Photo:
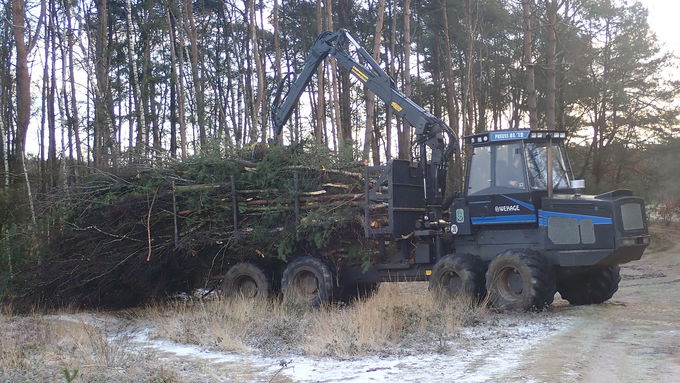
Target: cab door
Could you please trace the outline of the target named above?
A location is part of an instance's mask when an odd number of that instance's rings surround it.
[[[471,225],[524,224],[537,222],[536,210],[531,201],[527,180],[526,162],[523,153],[523,142],[517,141],[475,147],[469,169],[467,196]]]

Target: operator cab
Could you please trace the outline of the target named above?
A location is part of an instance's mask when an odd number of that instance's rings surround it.
[[[552,171],[552,188],[555,193],[568,194],[573,193],[571,168],[564,145],[566,131],[503,130],[482,133],[466,137],[464,142],[473,149],[467,168],[464,196],[456,200],[451,215],[455,230],[459,230],[459,234],[470,234],[473,227],[504,226],[519,227],[539,224],[539,211],[542,207],[542,200],[549,195],[548,171]],[[548,158],[553,159],[549,167]]]
[[[466,196],[485,196],[497,194],[507,194],[528,193],[548,190],[547,174],[548,168],[548,145],[552,150],[552,177],[554,190],[571,190],[571,169],[564,145],[567,132],[555,131],[506,130],[502,131],[487,132],[464,138],[467,144],[472,146],[473,151],[468,168]]]

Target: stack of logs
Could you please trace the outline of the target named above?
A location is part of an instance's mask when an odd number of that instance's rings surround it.
[[[279,167],[266,157],[259,162],[221,160],[214,166],[225,166],[231,170],[212,177],[194,177],[190,164],[161,169],[128,169],[124,172],[102,174],[81,185],[52,196],[49,202],[51,211],[60,214],[60,230],[50,229],[48,250],[41,261],[23,272],[31,282],[21,294],[24,301],[34,304],[110,307],[126,307],[206,285],[210,276],[219,275],[232,263],[252,256],[284,260],[297,252],[308,251],[342,254],[341,248],[363,239],[364,181],[359,165],[335,169],[290,161]]]

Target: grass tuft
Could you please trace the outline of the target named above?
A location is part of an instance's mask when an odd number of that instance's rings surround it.
[[[454,335],[460,327],[478,322],[486,313],[485,305],[463,300],[441,304],[436,302],[421,283],[418,288],[413,288],[414,283],[384,283],[374,295],[356,301],[349,305],[328,305],[314,310],[275,300],[256,300],[236,299],[195,302],[177,302],[148,308],[145,315],[157,325],[156,336],[184,343],[191,343],[222,351],[241,351],[245,349],[253,349],[272,355],[284,355],[292,352],[310,355],[345,358],[374,353],[388,353],[405,348],[445,352],[447,340]]]

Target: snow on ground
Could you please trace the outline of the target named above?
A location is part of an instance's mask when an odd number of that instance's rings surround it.
[[[125,321],[106,314],[82,314],[53,316],[53,319],[83,323],[97,327],[106,332],[110,342],[124,342],[126,350],[134,352],[154,353],[160,359],[171,363],[178,360],[189,361],[213,366],[229,373],[224,381],[269,381],[275,374],[299,382],[380,382],[390,381],[409,382],[439,382],[443,381],[472,382],[498,381],[505,375],[518,367],[526,353],[539,343],[572,327],[576,318],[555,313],[546,312],[535,314],[497,314],[474,326],[464,327],[454,336],[447,339],[441,353],[433,350],[441,345],[434,344],[432,353],[421,353],[411,350],[402,350],[399,355],[380,356],[376,355],[349,360],[291,355],[284,359],[260,355],[253,351],[240,353],[211,351],[200,347],[151,337],[152,327],[136,328]]]
[[[370,356],[352,360],[298,356],[288,356],[285,360],[263,356],[253,353],[233,353],[209,351],[194,345],[188,345],[150,337],[150,329],[133,332],[127,339],[130,345],[146,352],[152,351],[169,360],[173,358],[192,359],[225,367],[231,372],[241,370],[244,374],[241,378],[267,381],[280,370],[280,374],[294,381],[305,382],[380,382],[394,380],[402,382],[435,382],[446,381],[469,382],[483,382],[496,379],[518,366],[524,353],[548,337],[569,328],[573,322],[573,318],[543,314],[513,316],[509,314],[496,317],[490,321],[471,327],[464,327],[455,338],[448,340],[447,351],[406,355]]]

